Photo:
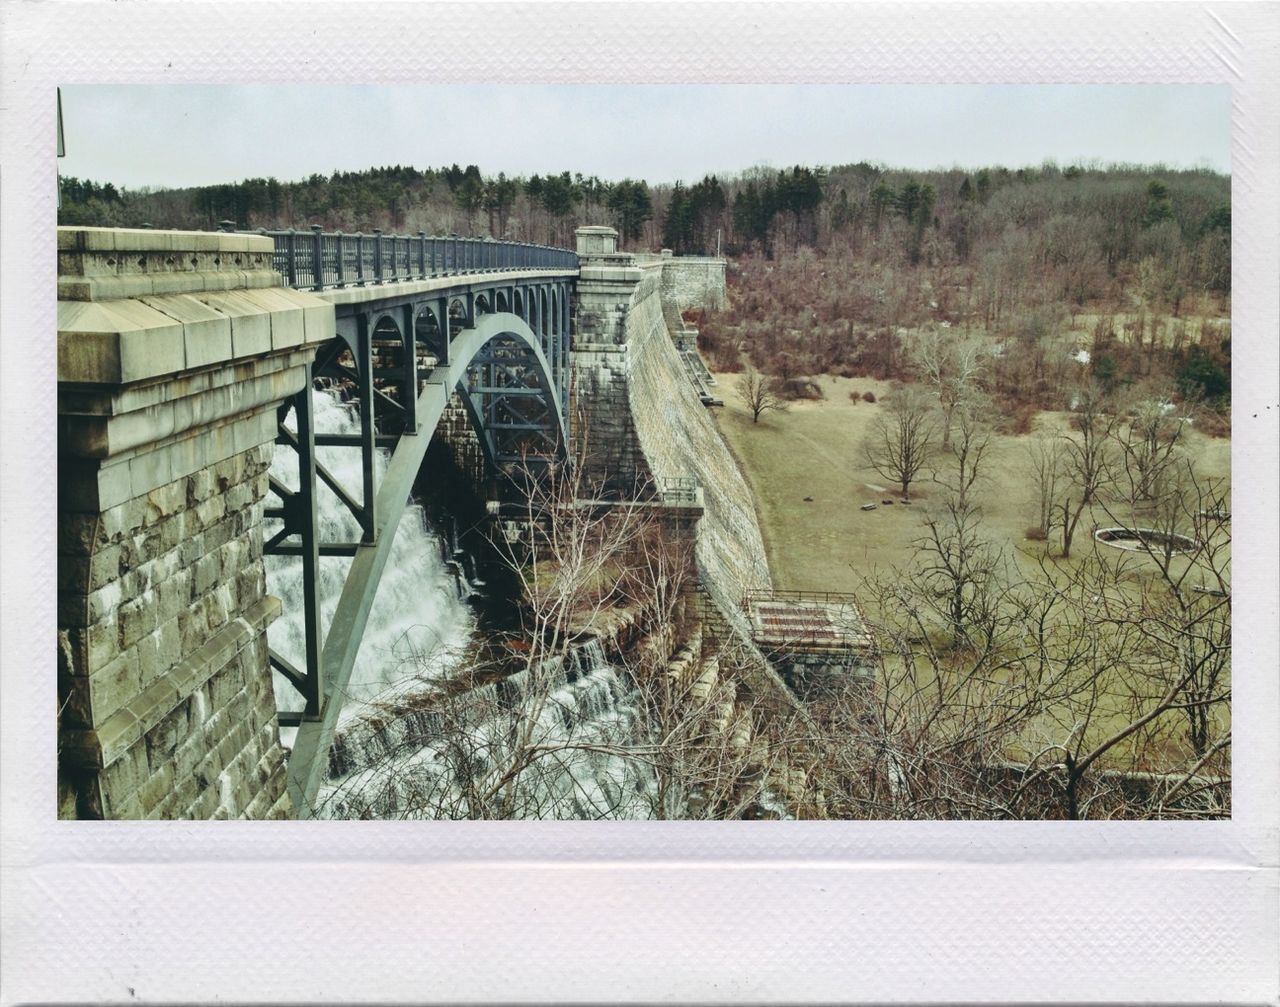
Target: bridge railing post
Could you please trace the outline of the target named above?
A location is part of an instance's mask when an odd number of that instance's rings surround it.
[[[286,234],[287,264],[286,277],[289,287],[297,287],[296,238],[296,233],[292,226]]]
[[[364,265],[364,238],[362,232],[357,232],[356,237],[356,253],[357,285],[362,286],[365,284],[366,275]]]
[[[313,233],[312,250],[312,269],[313,289],[318,291],[324,289],[323,241],[322,226],[314,224],[310,226]]]
[[[420,230],[418,233],[418,278],[425,279],[427,275],[426,258],[426,237],[425,232]]]
[[[374,228],[374,280],[375,284],[381,284],[383,280],[382,236],[381,229]]]
[[[336,253],[335,276],[336,286],[340,288],[345,286],[345,237],[340,229],[335,235],[334,240]]]

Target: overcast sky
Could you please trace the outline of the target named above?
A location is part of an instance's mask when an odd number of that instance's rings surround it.
[[[532,174],[570,170],[612,179],[632,176],[655,184],[755,166],[828,165],[865,160],[901,168],[1037,164],[1050,157],[1063,164],[1094,159],[1230,169],[1230,89],[1225,86],[1190,85],[596,85],[306,86],[167,85],[73,86],[61,92],[67,156],[59,162],[60,173],[128,187],[206,184],[264,175],[290,181],[313,173],[399,163],[423,167],[476,163],[484,173]]]

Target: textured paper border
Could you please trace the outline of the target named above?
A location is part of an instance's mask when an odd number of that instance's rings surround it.
[[[1205,1002],[1277,1002],[1277,597],[1278,240],[1278,7],[1273,4],[1012,5],[200,3],[67,3],[9,0],[0,34],[0,313],[0,484],[3,536],[0,591],[3,902],[0,908],[3,1001],[464,1001],[525,1000]],[[55,432],[54,427],[54,86],[73,82],[298,81],[452,81],[709,82],[1212,82],[1233,86],[1234,522],[1250,545],[1235,557],[1235,808],[1232,822],[1183,824],[735,823],[716,824],[452,823],[62,823],[54,821]]]

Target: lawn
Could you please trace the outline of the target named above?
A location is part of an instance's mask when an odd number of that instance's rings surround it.
[[[902,568],[912,560],[913,544],[922,535],[922,512],[942,491],[926,477],[911,486],[911,505],[901,503],[900,490],[864,463],[858,443],[882,408],[880,400],[891,393],[888,383],[866,378],[818,377],[825,399],[793,403],[786,412],[765,412],[756,424],[738,392],[736,374],[719,374],[717,392],[726,403],[717,413],[718,423],[754,491],[771,573],[779,589],[855,591],[865,577]],[[1025,540],[1025,530],[1037,521],[1036,491],[1027,475],[1026,447],[1029,436],[996,435],[984,464],[986,475],[977,493],[989,539],[1024,551],[1023,562],[1030,563],[1042,546]],[[1230,475],[1230,440],[1210,438],[1193,432],[1187,442],[1202,474],[1216,478]],[[1094,525],[1086,515],[1076,536],[1076,553],[1085,554]],[[1062,428],[1067,421],[1064,413],[1041,413],[1036,427]],[[875,393],[877,403],[851,402],[850,391]],[[875,511],[860,510],[865,503],[877,503]]]
[[[860,591],[865,579],[907,569],[914,560],[914,545],[923,534],[923,513],[944,491],[926,478],[911,487],[912,504],[901,503],[900,490],[864,464],[858,444],[891,390],[886,382],[825,376],[818,379],[826,398],[793,404],[786,412],[765,412],[756,424],[736,389],[737,375],[717,374],[717,391],[726,402],[716,417],[754,492],[771,573],[778,589],[848,591],[858,593],[869,617],[876,619],[868,592]],[[1006,548],[1027,576],[1038,575],[1037,565],[1046,545],[1026,540],[1024,531],[1038,520],[1038,504],[1025,459],[1028,436],[994,435],[978,494],[987,538]],[[1186,443],[1203,475],[1218,478],[1230,475],[1230,441],[1191,433]],[[1087,562],[1093,551],[1091,537],[1095,526],[1111,523],[1101,511],[1082,517],[1070,563]],[[1104,712],[1093,726],[1096,733],[1124,726],[1132,696],[1122,694],[1103,702]],[[1175,762],[1183,757],[1180,720],[1169,718],[1166,739]],[[1065,429],[1067,413],[1040,413],[1035,427]],[[850,391],[875,393],[877,403],[852,402]],[[1214,718],[1222,728],[1229,722],[1229,711],[1217,710]],[[861,505],[875,502],[876,510],[862,511]]]

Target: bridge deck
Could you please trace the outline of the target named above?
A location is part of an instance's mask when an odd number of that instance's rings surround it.
[[[557,269],[482,271],[454,274],[423,279],[398,280],[360,285],[332,286],[313,291],[316,296],[328,301],[336,307],[355,304],[365,305],[382,300],[399,300],[420,295],[473,287],[496,287],[514,284],[525,284],[542,280],[564,280],[578,275],[578,269]]]

